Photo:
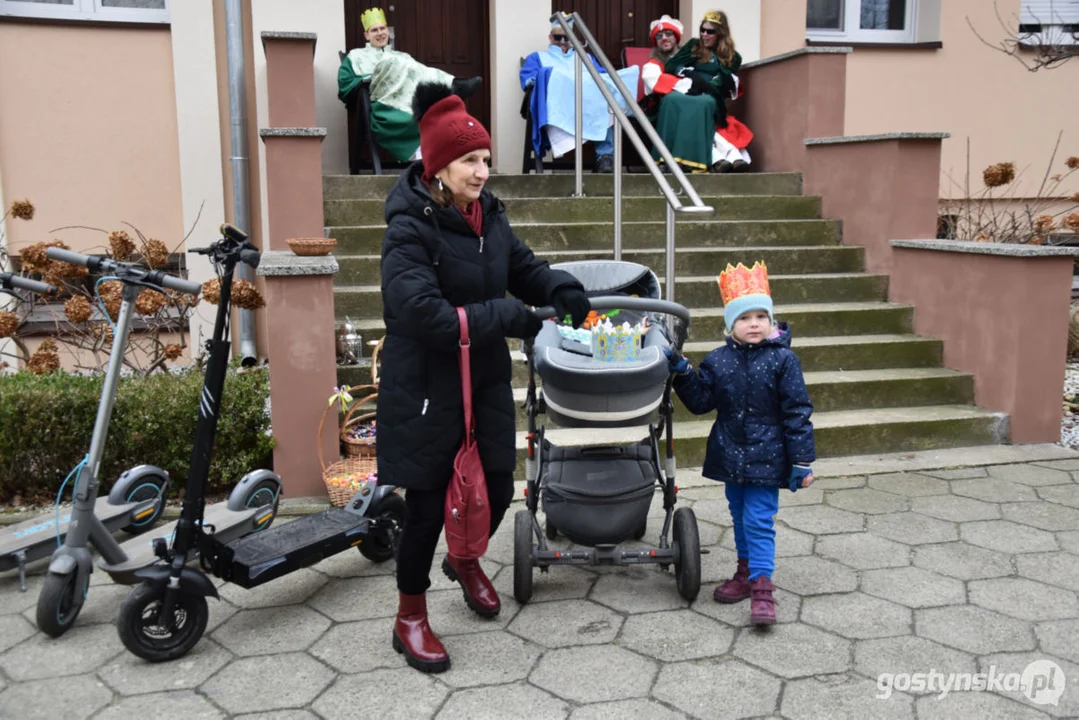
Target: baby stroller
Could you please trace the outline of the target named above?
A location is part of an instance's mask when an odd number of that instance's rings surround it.
[[[514,544],[514,598],[524,605],[532,596],[534,567],[546,573],[551,565],[623,565],[653,563],[665,570],[673,564],[679,593],[692,602],[700,590],[701,557],[697,521],[691,508],[675,508],[676,500],[673,428],[672,380],[663,348],[683,346],[689,324],[689,312],[683,306],[660,299],[659,279],[647,266],[620,261],[580,261],[554,265],[581,280],[597,315],[606,312],[612,326],[645,324],[650,329],[642,336],[633,334],[628,355],[611,355],[603,333],[581,335],[548,319],[534,340],[524,345],[529,371],[526,406],[528,420],[527,509],[516,513]],[[647,428],[647,436],[636,443],[560,448],[545,438],[545,427],[536,425],[539,414],[546,414],[559,426],[573,428]],[[658,484],[666,513],[658,547],[619,548],[619,544],[631,538],[639,540],[645,535],[648,512]],[[578,547],[558,551],[547,546],[560,532]],[[547,525],[542,531],[536,513],[542,502]],[[666,463],[661,465],[660,438],[666,433]],[[550,308],[536,310],[542,318],[554,315]],[[537,372],[544,383],[536,389]],[[675,320],[669,328],[667,316]]]

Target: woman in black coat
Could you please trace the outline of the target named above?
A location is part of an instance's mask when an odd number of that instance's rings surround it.
[[[406,488],[407,515],[396,558],[399,606],[392,645],[414,667],[427,672],[441,672],[449,667],[449,655],[428,624],[425,598],[433,556],[442,530],[445,495],[464,430],[458,347],[460,329],[456,307],[466,309],[471,345],[471,371],[477,442],[487,480],[493,535],[512,500],[516,426],[507,338],[533,337],[543,322],[524,305],[553,305],[560,316],[570,314],[576,327],[586,318],[590,305],[580,283],[568,273],[552,270],[512,233],[503,204],[485,188],[492,141],[480,122],[466,113],[463,102],[445,86],[423,84],[417,88],[413,110],[420,127],[422,162],[413,164],[392,188],[385,205],[387,228],[382,251],[382,295],[386,336],[383,348],[377,420],[379,482]],[[441,567],[450,579],[460,581],[467,605],[483,617],[494,617],[500,610],[499,597],[477,561],[448,556]]]

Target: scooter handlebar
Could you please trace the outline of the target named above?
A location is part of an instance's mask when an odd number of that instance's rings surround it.
[[[147,281],[165,288],[194,296],[198,296],[201,291],[201,284],[157,271],[153,271],[147,275]]]
[[[201,285],[196,282],[184,279],[159,271],[147,270],[138,265],[120,262],[106,258],[87,255],[61,248],[51,247],[46,250],[46,254],[50,259],[86,267],[92,270],[119,274],[124,279],[134,279],[164,288],[196,296],[201,292]]]
[[[4,273],[4,279],[3,286],[9,286],[14,289],[21,289],[48,295],[56,293],[57,288],[49,284],[15,275]]]
[[[101,265],[103,258],[95,257],[56,247],[50,247],[46,249],[46,255],[51,259],[96,270]]]

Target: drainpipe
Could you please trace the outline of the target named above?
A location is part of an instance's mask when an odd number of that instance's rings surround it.
[[[230,163],[231,168],[235,225],[246,232],[251,232],[249,187],[244,44],[242,17],[242,0],[226,0],[225,7],[230,128],[231,132]],[[253,310],[240,309],[240,353],[242,366],[252,366],[258,362],[255,340],[255,320]],[[237,273],[241,280],[254,281],[252,268],[241,262],[237,267]]]

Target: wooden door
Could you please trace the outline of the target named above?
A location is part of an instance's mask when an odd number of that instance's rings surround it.
[[[465,102],[469,112],[490,128],[490,96],[488,4],[486,0],[383,0],[382,7],[386,14],[394,48],[429,66],[438,68],[462,78],[480,75],[485,79],[482,88]],[[365,44],[361,17],[364,10],[375,5],[371,0],[345,0],[346,43],[348,50]]]
[[[622,66],[622,48],[628,46],[645,47],[649,45],[649,24],[665,14],[678,18],[678,4],[676,0],[551,0],[552,13],[562,11],[567,13],[578,12],[604,52],[616,69]]]

